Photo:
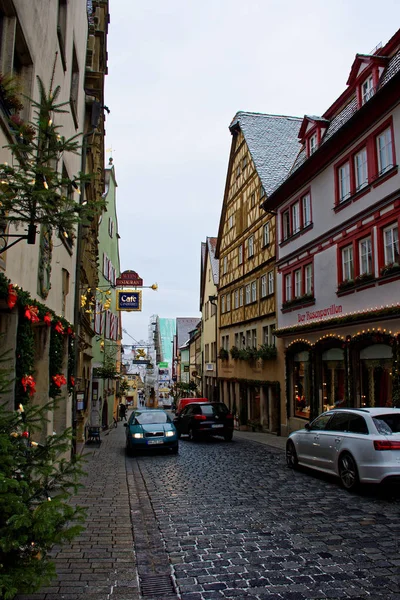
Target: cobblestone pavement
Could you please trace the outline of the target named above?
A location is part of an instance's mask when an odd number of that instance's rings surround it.
[[[285,468],[283,450],[251,441],[237,435],[232,443],[217,441],[192,443],[182,438],[179,455],[142,454],[132,458],[123,455],[124,430],[120,423],[89,456],[85,488],[75,500],[89,508],[85,532],[69,546],[55,551],[58,577],[52,586],[19,600],[84,600],[134,600],[149,599],[166,600],[176,598],[183,600],[245,599],[264,600],[334,600],[343,598],[362,599],[400,600],[400,497],[369,489],[357,494],[348,494],[331,478]]]

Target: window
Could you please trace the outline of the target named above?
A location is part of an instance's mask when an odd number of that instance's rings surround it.
[[[297,298],[301,297],[302,293],[302,274],[301,269],[297,269],[294,273],[294,297]]]
[[[306,194],[308,195],[303,196],[302,201],[303,223],[303,227],[306,227],[311,224],[311,199],[310,194]]]
[[[249,304],[251,301],[251,291],[250,284],[247,284],[245,288],[246,292],[246,304]]]
[[[225,313],[225,296],[222,296],[221,299],[221,313]]]
[[[211,317],[214,316],[215,316],[216,312],[216,305],[214,303],[210,303],[211,308],[210,311]]]
[[[241,244],[238,248],[238,262],[240,266],[243,262],[243,247]]]
[[[230,312],[231,308],[231,297],[229,292],[226,296],[226,311],[229,312]]]
[[[292,298],[292,277],[291,273],[285,276],[285,294],[284,298],[286,302],[290,301]]]
[[[209,344],[205,344],[205,362],[208,363],[209,363]]]
[[[368,184],[368,170],[367,151],[366,146],[354,156],[355,183],[356,187],[356,191],[360,190]]]
[[[110,237],[113,238],[114,232],[114,222],[112,218],[110,216],[108,226],[108,232]]]
[[[348,246],[342,249],[342,281],[349,281],[353,280],[354,276],[353,253],[353,246]]]
[[[267,294],[267,277],[268,276],[264,275],[260,278],[260,294],[261,298],[265,297]]]
[[[61,297],[62,309],[62,316],[65,316],[66,312],[66,301],[69,290],[70,277],[69,273],[66,269],[62,268],[62,288],[61,293],[62,299]]]
[[[263,229],[263,246],[265,247],[269,245],[270,241],[270,223],[268,222],[264,224]]]
[[[265,191],[262,185],[261,185],[259,189],[259,199],[261,200],[265,195]]]
[[[239,306],[242,307],[244,303],[244,290],[242,286],[239,290]]]
[[[241,169],[240,165],[238,165],[236,171],[236,178],[238,178],[239,177],[241,173]]]
[[[300,217],[299,202],[297,202],[292,205],[291,210],[292,208],[292,233],[293,235],[300,231]]]
[[[350,166],[349,162],[345,162],[338,170],[339,192],[339,202],[342,202],[349,198],[351,193],[350,190]]]
[[[361,87],[362,105],[366,103],[373,95],[374,94],[373,83],[373,79],[371,74],[365,81],[364,81]]]
[[[251,284],[251,302],[255,302],[257,299],[257,282],[255,281],[254,280]]]
[[[75,47],[73,45],[72,65],[71,74],[70,97],[70,102],[71,112],[76,128],[78,127],[78,102],[79,80],[80,78],[79,69]]]
[[[252,209],[255,205],[255,200],[256,196],[255,192],[253,192],[250,197],[250,206]]]
[[[235,290],[234,295],[234,307],[235,309],[239,308],[239,290]]]
[[[253,257],[254,253],[254,237],[253,235],[248,238],[248,258]]]
[[[245,155],[242,160],[242,170],[244,170],[247,166],[248,162],[248,158],[247,155]]]
[[[289,238],[290,236],[290,216],[289,209],[282,214],[283,239],[285,240]]]
[[[252,329],[252,346],[253,348],[257,348],[257,331],[256,329]]]
[[[275,331],[276,327],[275,324],[271,324],[264,327],[263,328],[263,344],[267,345],[268,346],[275,346],[276,341],[275,336]]]
[[[396,223],[388,227],[383,230],[384,254],[384,262],[386,266],[399,261],[399,247],[398,228],[398,224]]]
[[[359,242],[359,271],[360,275],[372,274],[372,244],[371,237],[367,237]]]
[[[226,255],[223,260],[223,274],[227,274],[228,266],[228,260]]]
[[[376,137],[376,141],[377,147],[378,165],[378,169],[379,175],[390,169],[390,168],[394,166],[393,156],[393,152],[392,137],[391,128],[389,127]]]
[[[269,271],[268,274],[268,295],[270,295],[274,293],[274,271]]]
[[[316,150],[317,148],[317,135],[316,133],[312,135],[309,140],[309,153],[310,157]]]
[[[305,295],[312,295],[313,293],[313,286],[312,282],[313,278],[313,273],[312,266],[313,265],[309,264],[305,266],[304,271],[304,289]]]
[[[212,342],[211,345],[211,362],[216,362],[216,342]]]
[[[209,302],[207,301],[204,306],[204,310],[205,320],[208,320],[209,316]]]
[[[252,343],[252,331],[250,330],[249,329],[246,333],[246,347],[250,348]]]
[[[229,224],[229,229],[232,229],[233,228],[234,218],[232,214],[229,218],[228,222]]]
[[[239,348],[240,342],[240,337],[241,337],[239,333],[235,333],[235,344],[234,344],[236,348]]]

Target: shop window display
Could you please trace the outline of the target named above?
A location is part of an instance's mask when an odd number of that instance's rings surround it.
[[[309,365],[309,355],[308,351],[301,351],[303,352],[296,353],[293,358],[293,381],[294,409],[294,416],[310,419],[310,388]]]
[[[322,410],[325,411],[335,408],[340,408],[344,406],[345,402],[345,380],[344,351],[339,348],[330,348],[322,353]]]
[[[372,407],[387,407],[392,405],[392,379],[391,375],[392,369],[392,348],[384,344],[376,344],[364,348],[360,353],[360,382],[361,406]]]

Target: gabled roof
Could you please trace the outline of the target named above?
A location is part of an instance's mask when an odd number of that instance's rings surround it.
[[[318,116],[310,115],[305,115],[302,122],[298,135],[299,139],[302,141],[306,133],[308,123],[320,123],[324,125],[326,128],[329,124],[328,120]]]
[[[242,131],[250,153],[264,189],[267,196],[283,181],[288,173],[299,150],[298,134],[302,119],[295,117],[245,112],[237,112],[229,127],[233,134],[238,127]]]
[[[215,258],[215,254],[217,242],[217,237],[207,237],[207,247],[210,260],[213,282],[216,287],[219,283],[219,261]]]
[[[201,242],[201,262],[200,285],[200,311],[202,310],[202,306],[204,302],[204,295],[207,272],[207,259],[210,258],[211,271],[214,285],[218,287],[219,279],[219,261],[215,257],[215,251],[217,242],[217,238],[213,237],[207,237],[205,242]]]
[[[354,84],[358,77],[360,67],[364,63],[370,64],[371,63],[375,63],[379,64],[383,66],[388,61],[388,57],[376,55],[366,54],[356,54],[355,60],[352,65],[347,83],[350,86]]]
[[[187,318],[177,317],[176,320],[177,344],[177,348],[179,348],[188,340],[189,336],[189,332],[196,328],[197,324],[199,321],[199,317],[193,318]]]

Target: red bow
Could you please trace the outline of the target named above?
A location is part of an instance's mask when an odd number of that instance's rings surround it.
[[[73,387],[75,386],[75,380],[73,376],[70,376],[70,382]]]
[[[72,335],[73,333],[73,329],[69,326],[67,329],[67,333],[68,335]]]
[[[65,385],[67,382],[65,376],[61,374],[60,374],[52,376],[52,378],[54,383],[57,387],[61,387],[61,385]]]
[[[25,313],[25,317],[33,323],[38,322],[39,322],[39,319],[38,314],[39,310],[36,306],[28,305],[30,306],[26,306]]]
[[[64,332],[64,328],[61,322],[59,320],[55,326],[55,331],[56,331],[61,334],[65,333]]]
[[[25,392],[26,392],[29,387],[29,392],[30,396],[32,396],[36,393],[35,387],[36,383],[34,379],[31,375],[27,376],[22,377],[21,382]]]
[[[47,312],[43,319],[43,320],[46,324],[46,325],[50,326],[51,324],[52,318],[51,313]]]
[[[12,284],[8,284],[8,291],[7,304],[10,310],[14,307],[17,301],[18,296],[16,291]]]

